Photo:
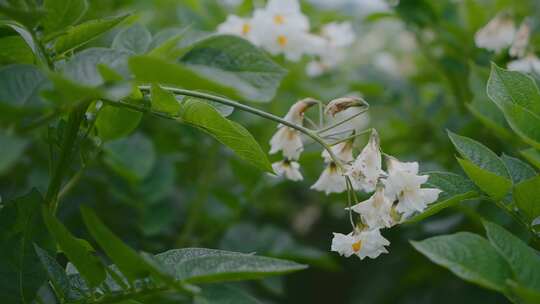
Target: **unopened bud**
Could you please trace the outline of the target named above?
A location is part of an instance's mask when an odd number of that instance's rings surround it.
[[[351,107],[367,107],[368,103],[366,101],[361,98],[357,97],[341,97],[343,98],[338,98],[331,101],[330,101],[326,107],[325,112],[330,115],[334,116],[338,113],[343,111]]]

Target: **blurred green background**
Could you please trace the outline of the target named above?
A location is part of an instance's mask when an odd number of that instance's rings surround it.
[[[58,215],[75,235],[86,235],[78,210],[81,204],[93,206],[109,227],[132,247],[154,253],[177,247],[210,247],[292,259],[310,265],[310,269],[292,275],[243,284],[247,290],[267,303],[508,303],[502,296],[465,283],[413,250],[408,241],[456,231],[483,231],[475,209],[489,219],[512,226],[512,221],[493,206],[481,201],[467,201],[419,224],[398,226],[384,233],[391,242],[390,253],[373,260],[346,259],[329,252],[331,233],[348,231],[345,194],[327,196],[309,189],[323,169],[319,146],[309,145],[301,159],[304,181],[296,183],[275,179],[242,162],[218,142],[190,127],[146,116],[136,134],[149,143],[149,148],[124,155],[129,161],[151,167],[150,173],[142,175],[129,171],[122,175],[111,169],[107,151],[89,163],[77,184],[66,196]],[[477,105],[485,100],[485,84],[490,60],[504,66],[511,59],[506,55],[496,55],[474,47],[474,33],[500,11],[509,11],[516,21],[530,16],[535,20],[532,42],[535,49],[540,49],[539,25],[540,3],[536,0],[403,0],[399,2],[369,1],[318,1],[302,1],[303,12],[309,17],[313,30],[330,21],[352,21],[357,35],[356,43],[349,49],[346,62],[336,70],[317,78],[310,78],[305,75],[306,58],[296,64],[279,57],[273,58],[289,71],[273,101],[267,104],[252,104],[282,117],[294,102],[307,96],[326,101],[349,94],[360,94],[372,105],[368,118],[363,122],[378,129],[384,151],[405,160],[420,161],[422,171],[441,170],[459,172],[454,151],[445,133],[448,129],[481,141],[496,152],[516,155],[521,144],[509,134],[483,123],[486,114],[475,111]],[[92,0],[86,19],[128,13],[135,15],[131,21],[145,24],[153,34],[168,28],[188,28],[192,33],[211,32],[230,14],[248,15],[265,1],[171,0]],[[47,161],[48,143],[43,141],[34,141],[17,165],[0,177],[0,192],[5,200],[21,195],[37,184],[41,192],[46,190],[48,172]],[[276,125],[245,113],[235,112],[229,117],[243,124],[266,149]],[[93,42],[94,46],[109,45],[118,29]]]

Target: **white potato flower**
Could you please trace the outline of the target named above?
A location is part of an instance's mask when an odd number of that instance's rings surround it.
[[[332,22],[327,24],[322,27],[321,32],[321,36],[327,40],[328,46],[338,48],[342,48],[347,47],[353,44],[356,38],[356,36],[351,23],[349,22],[344,22],[340,23],[336,22]]]
[[[540,76],[540,59],[535,55],[531,53],[524,57],[520,59],[514,60],[508,63],[507,68],[513,71],[518,71],[524,73],[534,74]]]
[[[436,201],[442,190],[431,188],[421,188],[422,184],[426,183],[429,177],[426,175],[418,175],[418,163],[414,162],[404,163],[393,158],[389,158],[387,166],[388,172],[388,178],[384,180],[385,190],[388,197],[398,200],[396,211],[403,215],[402,219],[406,219],[416,212],[423,212],[428,205]]]
[[[272,167],[276,175],[279,176],[284,177],[292,181],[299,181],[303,180],[303,177],[299,169],[300,167],[299,163],[294,161],[286,160],[281,160],[283,161],[276,162],[272,164]]]
[[[343,174],[341,169],[332,161],[323,171],[316,183],[311,186],[311,190],[312,189],[323,192],[327,195],[331,193],[341,193],[347,190],[346,178]]]
[[[351,207],[352,210],[360,215],[363,223],[371,229],[389,228],[395,225],[396,222],[392,216],[392,210],[393,200],[388,198],[385,193],[384,187],[378,187],[377,191],[367,200],[359,203]]]
[[[529,42],[531,31],[531,29],[527,21],[524,21],[521,25],[516,33],[514,40],[509,51],[509,56],[516,57],[520,58],[525,56]]]
[[[219,25],[217,29],[218,33],[236,35],[244,38],[257,45],[257,40],[254,34],[253,29],[252,20],[244,18],[239,17],[235,15],[229,15],[226,20],[226,21]]]
[[[383,253],[388,253],[385,247],[390,245],[390,242],[381,235],[379,229],[373,229],[375,230],[353,231],[347,235],[339,233],[333,233],[334,236],[332,240],[331,250],[338,253],[343,256],[348,257],[354,254],[360,258],[361,260],[367,257],[374,259]]]
[[[269,153],[272,154],[282,151],[284,157],[291,160],[297,160],[302,152],[303,150],[303,144],[300,132],[290,127],[280,124],[278,126],[278,130],[271,139],[270,144],[271,148]],[[310,99],[305,99],[300,101],[299,101],[293,105],[283,119],[297,125],[302,125],[304,117],[304,113],[308,108],[317,103]]]
[[[341,161],[345,163],[349,163],[353,161],[354,160],[353,153],[353,145],[351,141],[345,141],[332,146],[331,149],[335,156]],[[327,164],[328,163],[333,162],[327,150],[323,150],[323,151],[321,155]]]
[[[349,168],[346,174],[353,179],[360,188],[367,192],[371,192],[375,190],[378,180],[384,173],[382,169],[382,157],[379,144],[379,138],[377,132],[373,130],[368,143],[363,149]]]
[[[516,30],[513,20],[508,16],[504,14],[499,14],[489,22],[475,34],[475,43],[477,47],[486,49],[497,52],[497,53],[510,46],[513,42]]]
[[[259,25],[267,26],[270,29],[287,28],[292,30],[309,31],[309,27],[310,27],[308,18],[301,12],[300,4],[298,0],[269,0],[265,8],[255,10],[254,15],[254,20]]]

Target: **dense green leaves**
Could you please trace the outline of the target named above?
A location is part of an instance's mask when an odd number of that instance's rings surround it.
[[[62,68],[63,75],[73,82],[90,87],[102,85],[106,82],[100,71],[99,66],[104,65],[122,75],[128,75],[127,60],[129,53],[124,51],[102,48],[90,48],[79,53],[69,60]]]
[[[6,172],[18,159],[22,154],[25,149],[28,145],[28,140],[11,135],[0,133],[0,147],[3,147],[0,151],[0,175]]]
[[[449,132],[449,136],[457,150],[466,159],[458,159],[461,166],[472,181],[482,190],[495,199],[501,199],[509,191],[512,184],[510,178],[511,178],[504,163],[496,154],[480,143],[469,138],[465,137]]]
[[[151,171],[154,165],[156,157],[154,148],[152,142],[142,134],[137,133],[132,136],[109,142],[104,145],[104,150],[106,154],[105,161],[115,172],[132,182],[138,182],[145,178]]]
[[[180,103],[173,94],[157,85],[152,85],[151,90],[152,105],[152,109],[156,111],[166,113],[175,116],[179,114],[180,108]]]
[[[0,294],[4,303],[32,303],[36,295],[37,290],[43,285],[47,276],[34,249],[34,243],[48,252],[52,251],[53,245],[41,216],[41,208],[43,204],[43,199],[37,191],[33,190],[25,196],[7,203],[0,211],[0,254]]]
[[[523,286],[540,292],[540,256],[531,248],[518,238],[500,226],[496,224],[488,222],[484,222],[484,226],[489,240],[493,246],[508,263],[518,283]]]
[[[191,282],[211,282],[243,280],[259,278],[271,275],[276,275],[301,270],[307,267],[303,265],[288,261],[252,255],[216,250],[206,249],[190,248],[173,250],[157,255],[156,258],[167,267],[174,269],[175,277],[179,280]]]
[[[438,202],[432,204],[423,212],[407,220],[407,222],[417,222],[435,214],[447,208],[455,205],[467,199],[470,199],[478,196],[478,192],[476,186],[471,181],[460,175],[444,172],[428,172],[429,178],[426,185],[427,187],[440,189],[442,191],[438,198]]]
[[[86,0],[45,0],[43,3],[43,7],[47,13],[43,21],[43,25],[48,33],[60,30],[79,21],[86,12],[88,8],[88,4]]]
[[[448,269],[461,278],[465,280],[496,291],[503,292],[506,290],[505,283],[506,279],[511,277],[511,271],[506,262],[490,244],[487,240],[475,234],[465,232],[461,232],[451,235],[447,235],[434,237],[418,242],[411,242],[415,249],[422,253],[435,263]]]
[[[513,194],[514,200],[517,206],[524,212],[528,219],[530,224],[534,219],[540,216],[540,177],[536,175],[536,177],[526,180],[518,184],[514,187]]]
[[[116,17],[104,19],[88,21],[79,25],[67,29],[66,33],[57,39],[54,46],[56,53],[59,55],[79,47],[85,44],[111,29],[124,20],[128,16],[119,16],[121,17]]]
[[[39,94],[41,89],[48,83],[45,75],[41,70],[34,66],[30,65],[24,65],[16,64],[14,65],[10,65],[0,68],[0,108],[6,107],[18,109],[25,107],[34,107],[42,105],[43,101]]]
[[[94,249],[85,240],[79,239],[73,236],[62,223],[47,210],[43,208],[43,215],[47,227],[51,234],[62,251],[75,266],[80,274],[88,283],[92,287],[96,287],[105,280],[106,274],[105,269],[100,260],[96,255]]]
[[[540,147],[540,92],[537,87],[533,78],[522,73],[504,70],[493,64],[491,75],[488,84],[488,95],[504,114],[511,128],[515,132],[526,142],[536,147]]]
[[[266,154],[253,137],[245,128],[238,124],[223,117],[209,104],[192,99],[187,99],[182,104],[180,115],[181,120],[186,123],[202,130],[211,135],[219,141],[233,150],[240,157],[263,171],[272,172],[271,166]]]
[[[144,54],[148,49],[152,41],[152,37],[150,32],[142,25],[137,23],[137,24],[125,29],[118,33],[113,42],[111,46],[115,49],[123,51],[127,51],[134,54]]]
[[[256,101],[270,101],[274,96],[282,78],[285,76],[285,70],[273,62],[261,51],[246,40],[235,36],[213,36],[202,40],[192,45],[190,51],[185,54],[180,60],[187,65],[193,70],[206,78],[211,79],[219,83],[236,89],[245,99]]]
[[[50,255],[44,250],[34,244],[35,250],[46,272],[50,282],[54,287],[55,291],[62,301],[70,297],[72,292],[70,286],[70,282],[68,277],[64,270],[58,263],[55,258]]]

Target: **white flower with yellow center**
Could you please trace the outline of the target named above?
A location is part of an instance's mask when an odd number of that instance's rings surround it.
[[[363,223],[371,229],[388,228],[395,226],[396,222],[392,216],[392,210],[393,200],[389,199],[386,195],[383,187],[379,187],[375,193],[367,200],[359,203],[351,207],[352,210],[360,215]]]
[[[272,167],[274,171],[277,176],[284,177],[292,181],[299,181],[303,180],[303,176],[299,170],[300,166],[298,162],[288,160],[284,160],[282,161],[276,162],[272,164]]]
[[[498,53],[512,44],[516,31],[513,20],[507,14],[499,14],[475,34],[475,43],[477,47],[487,49]]]
[[[343,256],[348,257],[354,255],[358,256],[361,260],[367,257],[374,259],[383,253],[388,253],[385,247],[390,245],[390,242],[381,235],[379,229],[372,229],[374,230],[356,231],[352,232],[347,235],[335,232],[332,241],[331,250],[338,253]]]
[[[322,27],[321,36],[323,38],[323,42],[317,49],[316,54],[319,58],[308,63],[306,67],[306,73],[311,77],[316,77],[338,66],[345,58],[345,49],[354,43],[355,39],[355,35],[350,22],[345,22],[341,23],[333,22]]]
[[[540,76],[540,59],[535,55],[531,53],[524,57],[520,59],[515,60],[508,63],[507,67],[509,70],[522,72],[523,73],[536,74],[534,75]]]
[[[303,143],[301,137],[301,133],[295,129],[280,124],[278,126],[278,130],[270,140],[270,144],[271,148],[269,153],[272,154],[282,151],[284,157],[293,160],[297,160],[303,150]],[[284,120],[297,125],[302,125],[304,117],[304,112],[311,106],[315,104],[315,101],[307,99],[299,101],[292,106],[284,118]]]
[[[377,132],[373,130],[368,143],[357,157],[353,163],[348,169],[346,174],[354,180],[357,186],[367,192],[371,192],[375,190],[378,180],[384,173],[382,169],[382,157],[379,145],[379,138]]]
[[[257,45],[257,40],[255,35],[253,35],[253,28],[252,21],[249,19],[242,18],[235,15],[229,15],[226,20],[226,21],[219,25],[217,29],[218,33],[236,35],[244,38]]]
[[[341,193],[348,189],[347,188],[346,178],[343,174],[341,169],[333,162],[330,162],[326,168],[323,171],[316,183],[311,186],[311,190],[312,189],[323,192],[327,195],[331,193]]]
[[[509,56],[516,57],[520,58],[525,56],[529,42],[531,32],[531,28],[526,20],[524,21],[519,28],[516,34],[513,42],[509,51]]]
[[[384,181],[386,194],[389,198],[398,200],[396,210],[403,215],[403,220],[418,212],[423,212],[428,205],[436,201],[442,190],[431,188],[421,188],[421,185],[427,182],[429,176],[425,175],[418,175],[418,163],[414,162],[404,163],[406,162],[400,162],[394,158],[390,158],[387,163],[388,173],[388,178]]]

